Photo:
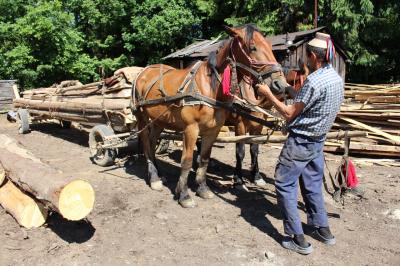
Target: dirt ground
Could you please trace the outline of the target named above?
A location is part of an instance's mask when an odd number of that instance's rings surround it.
[[[15,138],[42,160],[72,176],[90,181],[96,192],[95,208],[85,221],[70,222],[53,213],[44,227],[28,230],[22,229],[4,209],[0,208],[0,265],[400,265],[400,219],[396,215],[400,210],[400,169],[394,167],[370,166],[358,167],[358,174],[366,193],[364,198],[346,197],[345,206],[338,205],[326,195],[330,224],[338,243],[332,247],[327,247],[308,236],[315,249],[310,256],[297,255],[284,249],[279,245],[283,230],[273,184],[274,168],[280,149],[263,145],[259,159],[261,171],[269,185],[263,189],[250,186],[249,193],[237,193],[232,189],[213,185],[212,179],[231,180],[235,160],[233,144],[216,145],[213,150],[214,165],[209,168],[210,186],[216,196],[210,200],[204,200],[194,196],[194,172],[190,178],[190,187],[197,204],[195,209],[182,209],[174,199],[173,191],[179,174],[180,147],[171,146],[168,154],[159,157],[162,174],[168,179],[163,192],[152,191],[145,182],[145,163],[142,157],[134,157],[115,166],[103,168],[90,162],[87,144],[88,134],[76,129],[62,129],[55,123],[34,124],[31,134],[19,135],[15,124],[8,123],[3,114],[0,118],[0,132]],[[329,166],[334,169],[341,157],[328,154]],[[247,155],[244,161],[244,168],[249,169],[250,161],[247,147]],[[303,221],[306,221],[301,200],[299,198],[299,208]]]

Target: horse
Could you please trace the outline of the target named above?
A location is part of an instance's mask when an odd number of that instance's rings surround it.
[[[296,68],[290,69],[286,69],[286,71],[284,71],[286,77],[287,83],[291,85],[297,93],[300,90],[310,72],[309,68],[308,67],[302,59],[300,58],[298,61],[298,65]]]
[[[300,59],[298,62],[298,67],[293,69],[287,69],[284,71],[286,80],[289,86],[285,87],[285,91],[292,100],[301,88],[310,71],[305,63]],[[234,126],[236,136],[244,135],[248,133],[251,135],[260,135],[264,126],[254,121],[251,121],[235,114],[230,114],[226,121],[226,125]],[[236,143],[236,165],[234,171],[234,175],[233,179],[235,189],[242,190],[248,191],[243,179],[242,166],[242,162],[245,156],[245,147],[244,143]],[[250,181],[259,186],[265,186],[266,184],[259,171],[258,159],[259,149],[259,144],[253,144],[250,144],[251,166],[250,170],[251,174]],[[256,99],[256,94],[245,97],[249,99],[253,99],[253,103],[267,110],[271,108],[272,104],[268,100],[262,99]],[[242,91],[251,93],[251,84],[243,79],[240,85],[242,89]],[[251,114],[257,117],[266,119],[265,115],[259,112],[252,112]],[[284,99],[283,95],[277,95],[282,100]]]
[[[162,190],[163,185],[157,170],[154,149],[156,142],[165,127],[183,133],[183,145],[180,176],[175,191],[176,197],[180,205],[185,208],[194,207],[195,203],[189,194],[187,182],[192,165],[194,147],[198,136],[202,137],[200,160],[196,173],[196,182],[198,186],[196,193],[200,198],[207,199],[212,198],[213,194],[206,183],[206,174],[212,146],[227,116],[228,110],[218,106],[225,106],[224,103],[231,103],[233,98],[231,94],[235,94],[234,85],[228,93],[222,91],[222,83],[221,76],[229,64],[233,79],[234,75],[239,83],[245,74],[257,82],[265,80],[268,82],[285,83],[283,75],[274,79],[270,78],[273,73],[282,72],[272,52],[272,46],[264,37],[255,26],[247,24],[241,27],[226,27],[227,33],[231,36],[229,40],[225,41],[215,54],[205,61],[200,61],[185,69],[178,69],[162,64],[148,66],[137,76],[132,93],[132,110],[137,119],[139,136],[147,163],[148,181],[153,190]]]

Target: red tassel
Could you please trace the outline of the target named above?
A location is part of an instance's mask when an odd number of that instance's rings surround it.
[[[229,96],[231,95],[230,90],[231,74],[231,70],[230,65],[227,65],[227,66],[224,70],[223,74],[222,83],[223,94],[227,96]]]
[[[343,163],[342,166],[342,171],[345,175],[347,170],[348,171],[347,176],[347,187],[350,188],[356,188],[359,182],[356,174],[356,170],[354,165],[350,159],[349,158],[347,169],[346,168],[346,163]]]

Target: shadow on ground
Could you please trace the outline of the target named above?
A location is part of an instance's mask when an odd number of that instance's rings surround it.
[[[89,220],[85,219],[78,221],[71,221],[67,220],[61,216],[57,213],[53,212],[50,216],[48,220],[48,227],[61,238],[69,243],[83,243],[91,239],[94,234],[96,229],[94,228]]]
[[[60,138],[69,142],[77,144],[84,147],[88,147],[88,134],[85,132],[76,128],[70,127],[72,128],[62,128],[61,125],[55,122],[43,122],[41,123],[37,123],[30,125],[30,127],[32,131],[36,131],[53,136],[53,137]]]

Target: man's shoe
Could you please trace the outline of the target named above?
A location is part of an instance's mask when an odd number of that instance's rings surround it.
[[[331,233],[329,229],[329,227],[320,227],[322,228],[317,228],[312,234],[313,237],[317,240],[327,245],[333,245],[336,243],[336,239],[335,238]]]
[[[295,243],[294,239],[290,237],[286,237],[282,242],[282,246],[287,249],[290,250],[291,250],[303,255],[307,255],[313,252],[313,248],[311,244],[310,243],[306,243],[308,244],[307,247],[303,247]]]

